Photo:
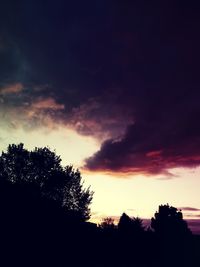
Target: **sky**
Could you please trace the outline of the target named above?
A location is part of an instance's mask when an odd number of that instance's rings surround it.
[[[21,0],[17,1],[3,0],[0,4],[0,149],[5,150],[8,144],[23,142],[27,148],[48,146],[61,156],[64,165],[72,164],[81,171],[86,186],[91,185],[91,189],[95,192],[91,208],[93,222],[108,215],[117,218],[124,212],[131,216],[152,217],[160,204],[168,203],[181,209],[186,219],[197,222],[200,217],[200,199],[199,195],[200,181],[200,82],[199,73],[200,51],[200,19],[199,14],[200,4],[190,1],[139,1],[99,0],[87,1],[76,0],[72,1],[56,0]]]

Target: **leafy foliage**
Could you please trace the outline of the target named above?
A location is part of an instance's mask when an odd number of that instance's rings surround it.
[[[89,188],[84,189],[83,186],[81,174],[78,170],[74,170],[73,166],[62,167],[60,157],[58,156],[47,147],[41,148],[35,148],[32,152],[25,149],[23,144],[15,145],[13,144],[8,146],[7,152],[3,152],[0,158],[0,178],[3,180],[7,180],[13,183],[20,183],[32,184],[40,190],[41,195],[54,200],[60,204],[64,209],[76,212],[83,220],[89,219],[90,215],[90,211],[89,206],[92,200],[93,192],[91,192]]]

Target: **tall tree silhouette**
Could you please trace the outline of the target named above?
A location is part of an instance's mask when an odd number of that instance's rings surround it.
[[[194,265],[190,262],[193,260],[194,252],[193,254],[191,234],[190,230],[187,225],[186,221],[183,220],[183,216],[181,211],[174,207],[167,204],[165,205],[160,205],[158,211],[151,220],[151,226],[155,233],[156,241],[155,246],[158,253],[159,263],[160,266],[190,266]]]
[[[62,207],[68,211],[74,211],[81,219],[86,220],[90,218],[90,211],[89,206],[92,200],[93,193],[88,186],[88,188],[83,188],[83,184],[81,174],[78,170],[74,170],[73,166],[69,166],[63,167],[61,164],[61,158],[47,147],[41,148],[35,148],[32,152],[25,149],[23,144],[17,145],[13,144],[8,146],[7,151],[2,153],[0,157],[0,179],[10,181],[11,183],[24,184],[30,184],[40,191],[41,195],[54,200],[59,203]]]

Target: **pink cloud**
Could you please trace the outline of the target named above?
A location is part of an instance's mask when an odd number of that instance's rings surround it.
[[[62,104],[57,103],[54,98],[49,97],[48,98],[44,99],[46,98],[40,99],[32,103],[31,108],[34,110],[56,110],[54,111],[59,110],[64,110],[65,106]]]
[[[16,94],[21,92],[24,88],[22,84],[20,83],[13,83],[15,84],[11,84],[4,87],[0,89],[0,93],[1,95]]]

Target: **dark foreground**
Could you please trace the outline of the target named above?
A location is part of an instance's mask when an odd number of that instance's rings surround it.
[[[186,266],[198,266],[198,254],[200,250],[200,237],[189,234],[180,236],[175,233],[171,234],[159,235],[149,230],[134,232],[127,228],[99,227],[90,223],[82,222],[74,213],[64,211],[52,201],[48,200],[33,192],[28,186],[12,185],[8,183],[0,183],[0,266],[57,266],[67,266],[72,267],[77,266],[100,267],[135,267]]]

